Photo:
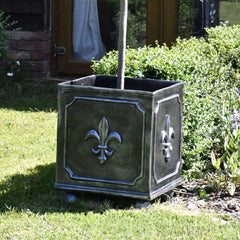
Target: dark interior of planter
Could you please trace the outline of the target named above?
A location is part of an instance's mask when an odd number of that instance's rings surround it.
[[[155,79],[141,78],[125,78],[125,89],[132,90],[138,90],[154,92],[154,91],[168,87],[178,83],[178,82],[162,80]],[[75,86],[75,85],[86,86],[110,88],[116,89],[117,87],[117,77],[113,76],[99,75],[91,75],[93,76],[86,77],[68,82],[68,84]]]

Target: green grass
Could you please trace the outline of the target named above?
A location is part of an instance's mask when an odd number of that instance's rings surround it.
[[[159,200],[154,201],[149,209],[135,209],[135,200],[91,194],[80,194],[78,199],[72,204],[65,202],[64,193],[53,188],[55,177],[56,139],[57,116],[56,103],[57,98],[55,93],[50,94],[43,91],[32,94],[28,93],[17,97],[6,98],[0,102],[0,239],[105,239],[175,239],[240,239],[240,222],[222,222],[222,218],[218,216],[216,221],[216,214],[202,213],[195,214],[191,212],[161,204]]]
[[[228,2],[220,1],[220,21],[224,21],[222,22],[228,21],[230,25],[240,24],[240,3]]]

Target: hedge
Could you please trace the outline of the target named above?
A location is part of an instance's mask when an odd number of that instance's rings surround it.
[[[177,39],[175,44],[170,49],[166,46],[158,46],[154,47],[148,46],[136,49],[128,48],[126,52],[126,77],[153,78],[185,82],[184,93],[183,122],[183,169],[195,171],[206,169],[209,162],[211,153],[216,146],[217,135],[222,126],[226,126],[222,119],[222,114],[231,115],[232,110],[239,101],[234,100],[239,99],[240,79],[240,26],[230,26],[222,25],[214,28],[206,29],[208,37],[204,38]],[[109,75],[117,75],[117,51],[111,51],[104,56],[100,61],[93,61],[92,67],[95,73]]]

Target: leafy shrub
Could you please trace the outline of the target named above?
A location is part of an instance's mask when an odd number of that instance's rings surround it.
[[[5,16],[4,12],[2,11],[0,11],[0,47],[0,61],[6,59],[8,50],[8,45],[9,43],[8,38],[8,34],[7,29],[12,29],[9,33],[12,31],[13,32],[16,30],[18,30],[18,28],[15,28],[15,27],[17,23],[16,21],[10,21],[10,15]]]
[[[217,129],[216,137],[214,140],[214,144],[215,146],[211,153],[212,166],[216,169],[217,175],[214,180],[215,185],[218,185],[217,189],[220,191],[227,191],[231,195],[233,195],[237,187],[240,187],[240,124],[240,105],[239,98],[240,92],[237,88],[230,96],[231,102],[227,107],[223,105],[223,111],[218,115],[222,120]],[[210,180],[213,182],[213,179]]]
[[[221,26],[219,26],[214,28],[208,29],[208,40],[207,40],[216,50],[219,56],[225,65],[226,64],[231,64],[234,69],[240,69],[240,36],[239,25],[231,26],[233,27],[228,27],[225,25]]]
[[[0,11],[0,43],[1,41],[0,48],[0,61],[4,59],[6,59],[8,48],[8,38],[7,34],[6,29],[8,25],[8,18],[4,18],[4,13]]]
[[[211,152],[215,147],[214,141],[218,132],[216,131],[222,123],[222,119],[218,115],[222,110],[223,105],[229,108],[231,101],[228,96],[233,89],[239,88],[240,77],[239,68],[240,26],[235,26],[231,27],[225,26],[221,26],[211,29],[206,29],[208,36],[207,40],[202,38],[198,39],[194,38],[187,39],[178,39],[172,49],[165,46],[149,47],[151,46],[135,49],[127,49],[126,54],[126,76],[131,77],[165,79],[185,82],[184,95],[183,120],[183,151],[184,169],[193,174],[197,173],[205,168],[210,161]],[[97,74],[117,75],[117,51],[111,51],[98,62],[94,61],[92,67]]]
[[[10,92],[12,91],[15,93],[20,91],[21,87],[19,81],[21,78],[20,62],[18,61],[13,61],[7,60],[8,47],[9,43],[8,37],[10,33],[18,29],[16,27],[15,29],[16,22],[9,22],[10,16],[6,16],[5,17],[4,12],[0,11],[0,97],[11,94]],[[14,30],[8,31],[6,30],[9,29],[11,28]]]
[[[0,71],[0,98],[9,97],[14,96],[15,97],[22,92],[22,86],[21,82],[23,81],[23,77],[21,72],[20,61],[16,61],[12,60],[13,61],[8,61],[8,67],[5,69]]]

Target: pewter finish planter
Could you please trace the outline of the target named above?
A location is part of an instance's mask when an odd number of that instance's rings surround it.
[[[57,163],[55,187],[61,189],[94,192],[151,200],[179,185],[181,181],[181,151],[182,129],[182,105],[183,83],[150,79],[125,79],[125,90],[116,89],[116,77],[97,75],[94,75],[59,84],[59,105],[57,151]]]

